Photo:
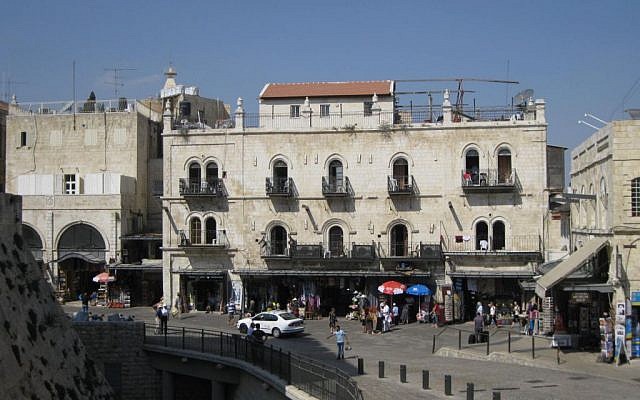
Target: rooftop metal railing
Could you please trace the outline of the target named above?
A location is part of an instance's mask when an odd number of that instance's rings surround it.
[[[101,100],[63,101],[51,102],[43,102],[21,103],[14,105],[21,113],[36,114],[72,114],[114,112],[133,112],[136,108],[136,99],[119,98],[121,99]]]
[[[283,351],[281,348],[254,342],[246,336],[218,331],[190,328],[168,327],[162,332],[155,326],[145,324],[144,344],[215,355],[243,361],[253,365],[318,399],[325,400],[335,399],[340,400],[362,400],[363,396],[355,381],[343,371],[323,364],[313,359]]]

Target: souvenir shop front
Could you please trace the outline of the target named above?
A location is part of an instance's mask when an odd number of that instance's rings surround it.
[[[408,276],[395,272],[372,272],[366,271],[342,272],[304,271],[240,271],[239,274],[242,278],[244,294],[244,309],[247,309],[249,302],[253,300],[257,312],[275,308],[286,309],[287,304],[295,300],[299,304],[304,302],[306,313],[305,318],[326,317],[333,306],[338,316],[344,316],[351,312],[355,298],[363,305],[376,306],[381,297],[377,289],[379,285],[388,280],[396,280],[409,286],[415,283],[424,283],[428,277],[429,273],[417,274]]]
[[[113,282],[108,283],[108,303],[114,307],[128,307],[151,306],[159,301],[162,296],[162,260],[146,260],[140,264],[111,264],[108,268],[109,273],[116,278]]]
[[[546,333],[553,333],[555,338],[560,338],[566,347],[595,348],[600,347],[600,318],[606,313],[610,314],[614,291],[613,287],[608,281],[609,264],[608,241],[604,238],[596,238],[590,240],[583,246],[555,266],[536,281],[536,293],[542,300],[544,314],[549,315],[546,319],[542,330]]]
[[[453,282],[452,288],[455,298],[459,299],[460,306],[454,308],[454,320],[472,321],[475,316],[478,301],[481,303],[488,314],[488,303],[494,303],[497,308],[498,319],[506,323],[511,321],[514,300],[520,304],[526,303],[526,293],[520,284],[523,279],[529,279],[533,276],[533,272],[523,271],[512,272],[457,271],[448,273]]]
[[[200,271],[190,270],[190,271],[180,271],[180,287],[179,292],[185,311],[191,310],[206,311],[217,311],[224,312],[224,307],[228,296],[225,295],[227,291],[227,271]]]

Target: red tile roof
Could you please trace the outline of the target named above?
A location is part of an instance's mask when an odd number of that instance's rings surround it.
[[[270,83],[265,85],[260,95],[260,99],[275,98],[293,98],[316,97],[362,96],[369,96],[374,94],[381,95],[391,95],[393,92],[394,81],[389,80],[383,81],[336,82],[318,82],[296,83]]]

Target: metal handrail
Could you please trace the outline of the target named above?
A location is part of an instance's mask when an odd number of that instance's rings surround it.
[[[284,351],[280,348],[276,348],[252,341],[246,336],[219,331],[181,327],[167,327],[163,332],[157,327],[144,323],[144,344],[155,345],[169,348],[185,350],[231,358],[243,361],[251,364],[319,399],[362,400],[363,396],[355,381],[345,373],[335,368],[330,367],[310,358]]]

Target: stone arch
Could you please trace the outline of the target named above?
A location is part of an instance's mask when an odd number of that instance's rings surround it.
[[[273,170],[274,164],[279,160],[280,160],[284,161],[287,166],[289,170],[293,170],[293,164],[291,160],[286,156],[280,153],[271,157],[268,168],[271,173]]]
[[[102,241],[102,250],[109,251],[110,245],[107,236],[103,234],[99,228],[95,224],[85,221],[75,221],[64,226],[59,232],[56,238],[55,243],[55,248],[59,250],[61,247],[61,242],[66,233],[75,226],[84,225],[94,230]]]
[[[324,167],[324,171],[328,171],[329,165],[333,160],[337,160],[341,162],[345,170],[348,169],[348,163],[347,159],[343,156],[337,153],[334,153],[330,155],[325,159]]]
[[[409,168],[413,168],[415,164],[413,159],[408,153],[404,152],[397,152],[391,156],[388,163],[388,168],[392,168],[396,160],[402,158],[406,160],[407,160]]]

